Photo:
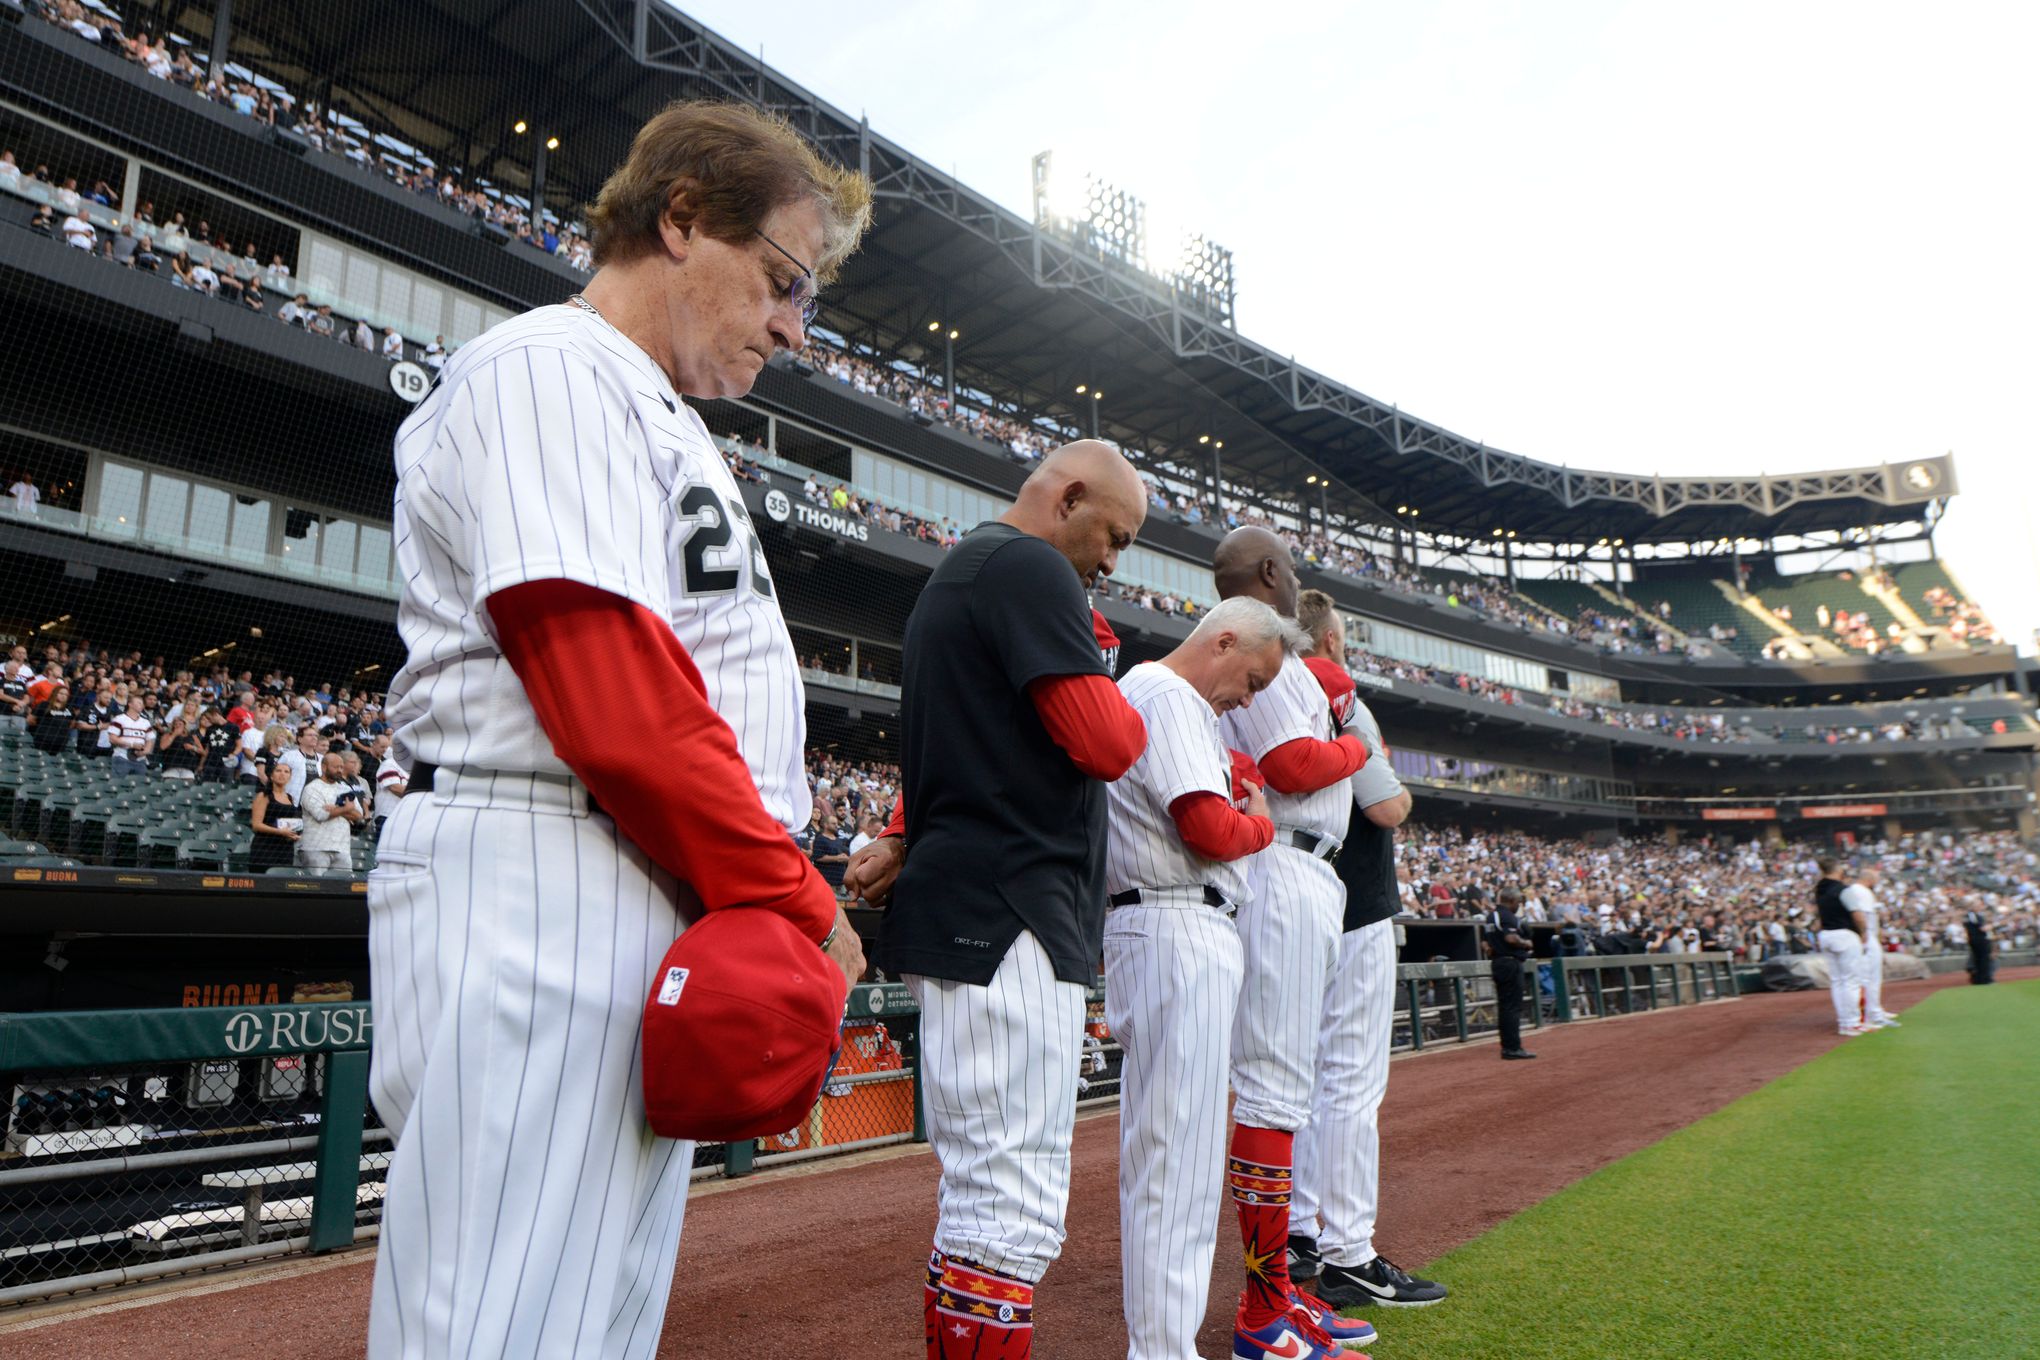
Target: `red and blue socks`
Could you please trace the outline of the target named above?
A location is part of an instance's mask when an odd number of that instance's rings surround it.
[[[936,1251],[929,1258],[924,1296],[924,1316],[927,1360],[1027,1360],[1031,1357],[1033,1285]]]
[[[1291,1286],[1288,1273],[1287,1238],[1292,1186],[1293,1132],[1236,1124],[1227,1163],[1228,1185],[1239,1217],[1245,1255],[1246,1287],[1241,1306],[1241,1326],[1250,1329],[1262,1327],[1287,1311],[1291,1303]]]

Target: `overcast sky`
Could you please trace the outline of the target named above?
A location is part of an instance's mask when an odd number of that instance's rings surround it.
[[[1954,451],[1962,490],[1937,536],[1943,557],[2023,650],[2040,624],[2040,531],[2034,400],[2040,393],[2040,218],[2033,138],[2040,129],[2040,5],[1540,3],[1035,3],[697,0],[679,7],[904,147],[1024,215],[1030,213],[1029,159],[1041,149],[1093,169],[1144,199],[1156,218],[1192,225],[1234,250],[1242,332],[1368,394],[1490,445],[1576,467],[1678,475],[1823,470]]]

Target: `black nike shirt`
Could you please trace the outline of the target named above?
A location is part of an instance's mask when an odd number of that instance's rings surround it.
[[[1107,804],[1103,784],[1083,774],[1051,738],[1025,688],[1045,676],[1106,674],[1081,581],[1068,560],[1048,542],[994,521],[974,528],[936,567],[910,614],[904,636],[901,715],[907,856],[880,933],[879,962],[890,975],[912,974],[987,984],[1022,930],[1034,933],[1062,980],[1087,985],[1096,979],[1102,949]]]

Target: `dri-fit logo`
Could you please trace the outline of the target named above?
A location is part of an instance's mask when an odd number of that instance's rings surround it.
[[[351,1047],[369,1041],[371,1029],[370,1010],[366,1005],[332,1010],[309,1009],[262,1014],[243,1010],[227,1018],[223,1028],[223,1044],[236,1057],[254,1052],[291,1052],[316,1049]]]
[[[798,520],[801,524],[822,529],[859,542],[868,542],[868,526],[861,522],[847,517],[826,512],[805,504],[795,507]]]

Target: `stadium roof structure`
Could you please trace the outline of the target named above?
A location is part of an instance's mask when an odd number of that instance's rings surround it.
[[[861,345],[941,370],[940,332],[957,331],[952,358],[960,386],[1085,432],[1095,414],[1100,432],[1200,478],[1215,475],[1210,444],[1221,443],[1224,479],[1301,507],[1318,500],[1339,519],[1395,524],[1399,507],[1416,507],[1423,532],[1485,541],[1498,528],[1523,544],[1696,543],[1931,523],[1957,483],[1949,455],[1810,473],[1747,477],[1634,475],[1572,468],[1489,447],[1397,409],[1251,341],[1167,281],[1000,207],[658,0],[418,0],[408,5],[303,7],[246,0],[234,10],[233,51],[325,105],[352,109],[439,162],[503,185],[528,185],[530,150],[541,137],[558,137],[547,178],[552,203],[585,202],[624,155],[640,123],[674,97],[721,97],[781,113],[833,159],[864,170],[880,199],[874,232],[826,296],[823,324]],[[1330,492],[1304,489],[1311,471],[1329,480]]]

